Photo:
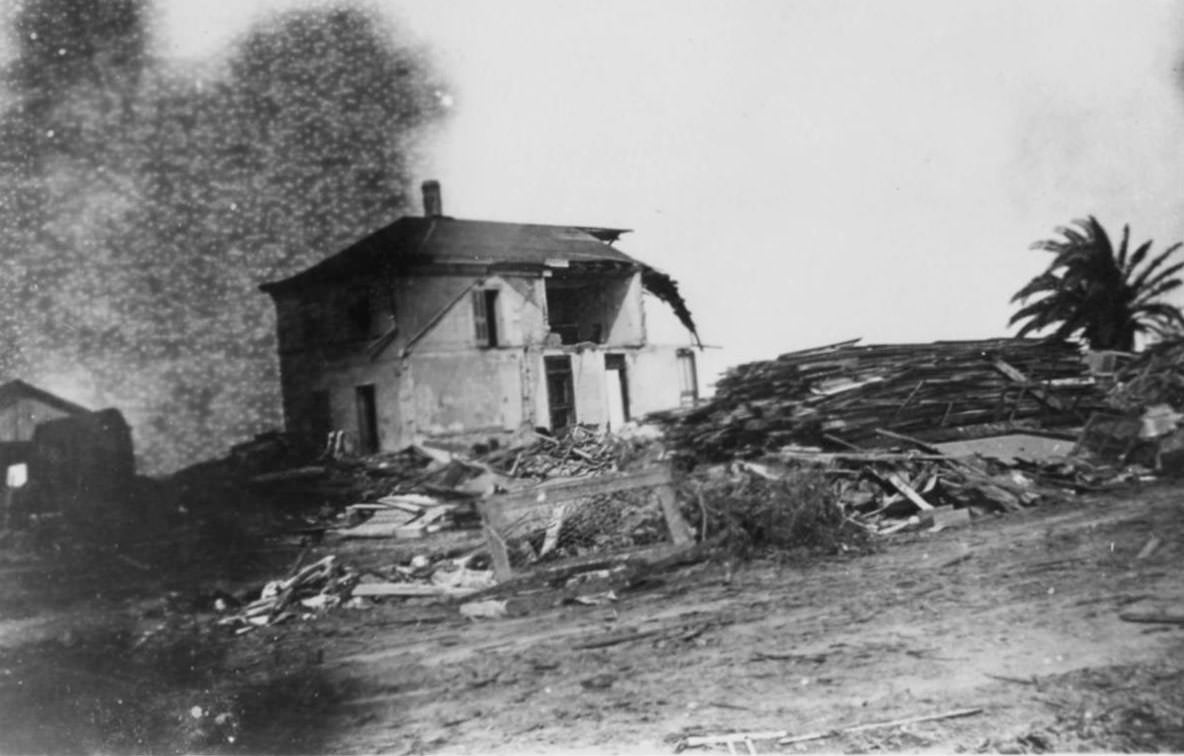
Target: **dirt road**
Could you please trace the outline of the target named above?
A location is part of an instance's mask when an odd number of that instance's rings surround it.
[[[899,536],[871,555],[782,564],[757,563],[730,573],[720,564],[702,564],[662,576],[604,606],[559,606],[501,620],[469,621],[450,607],[405,604],[348,610],[235,638],[219,664],[224,673],[204,688],[211,695],[236,696],[242,721],[234,741],[215,744],[222,751],[320,753],[444,753],[672,753],[687,735],[772,731],[800,734],[966,708],[983,709],[975,716],[863,731],[780,747],[772,738],[755,742],[760,751],[908,750],[1031,752],[1045,750],[1184,750],[1184,632],[1179,625],[1135,624],[1119,619],[1119,612],[1154,599],[1184,599],[1184,489],[1157,486],[1138,492],[1079,499],[1070,504],[984,519],[957,530]],[[1162,544],[1150,556],[1135,558],[1153,534]]]

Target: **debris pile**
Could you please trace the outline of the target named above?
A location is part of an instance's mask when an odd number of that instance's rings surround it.
[[[1132,468],[1118,470],[1073,457],[1038,461],[1018,459],[1008,462],[975,455],[958,457],[943,454],[935,447],[859,452],[825,452],[792,448],[757,462],[741,461],[699,469],[695,474],[699,514],[690,506],[686,511],[698,525],[704,541],[737,524],[754,534],[755,541],[778,541],[767,545],[820,547],[832,551],[859,545],[848,525],[879,536],[927,526],[937,530],[963,524],[983,515],[1013,511],[1122,483],[1149,471]]]
[[[505,449],[495,450],[481,457],[480,461],[507,477],[534,479],[538,480],[563,477],[584,477],[604,474],[630,468],[637,465],[648,449],[644,439],[619,436],[584,425],[574,425],[556,437],[531,432],[522,435]]]
[[[552,510],[547,510],[545,518],[522,516],[511,531],[502,534],[510,553],[511,563],[524,566],[564,560],[607,552],[635,549],[663,542],[667,539],[665,520],[651,488],[634,491],[623,491],[571,500]]]
[[[859,346],[854,341],[785,354],[774,360],[749,363],[730,369],[718,382],[715,398],[700,407],[657,414],[653,419],[666,427],[668,447],[698,460],[717,461],[751,457],[792,444],[834,449],[864,449],[891,446],[897,442],[884,432],[910,435],[929,441],[969,438],[1022,428],[1042,429],[1081,426],[1092,413],[1105,408],[1103,392],[1089,373],[1077,347],[1067,343],[1026,339]]]
[[[349,538],[418,538],[442,530],[479,526],[479,517],[474,503],[482,497],[526,488],[543,479],[592,477],[619,471],[647,462],[660,452],[650,439],[621,437],[586,426],[573,426],[556,438],[533,431],[521,432],[507,446],[490,450],[471,458],[427,445],[409,447],[396,455],[382,455],[351,461],[351,486],[339,485],[351,495],[351,503],[344,506],[347,522],[346,527],[333,527],[333,534]],[[273,486],[279,479],[321,480],[347,464],[340,460],[333,466],[297,469],[254,478],[255,482]],[[571,532],[581,519],[575,515],[564,532]]]
[[[867,540],[867,530],[851,519],[839,504],[837,487],[825,468],[799,464],[787,465],[774,461],[769,464],[738,462],[701,468],[683,483],[684,517],[695,525],[700,541],[716,543],[735,556],[746,558],[771,550],[780,551],[795,549],[832,553],[860,548]]]
[[[832,480],[837,500],[849,518],[872,533],[887,534],[928,525],[937,530],[969,522],[973,518],[995,513],[1018,511],[1044,502],[1060,500],[1077,493],[1099,489],[1120,479],[1111,468],[1098,468],[1085,461],[1068,457],[1047,461],[1015,460],[1010,463],[978,456],[955,457],[915,451],[821,454],[809,461],[805,454],[792,457],[797,463],[810,462],[821,467]]]
[[[1142,353],[1136,355],[1115,373],[1108,398],[1111,405],[1118,411],[1137,412],[1154,405],[1168,405],[1177,409],[1184,408],[1184,339],[1167,341],[1152,345]]]
[[[238,607],[238,611],[219,620],[217,624],[234,628],[236,633],[246,633],[255,627],[276,624],[301,616],[307,616],[337,606],[347,599],[358,578],[357,574],[340,566],[334,556],[330,555],[314,563],[298,569],[287,579],[268,582],[261,590],[258,598]],[[234,597],[220,597],[215,604],[215,609],[222,611],[229,609]]]
[[[467,519],[472,520],[476,517],[471,504],[443,503],[432,497],[418,494],[384,496],[375,502],[351,504],[346,507],[346,516],[350,527],[334,530],[336,534],[349,538],[420,538],[432,533],[453,527]]]
[[[1184,338],[1154,344],[1143,353],[1129,356],[1127,363],[1114,372],[1107,398],[1114,411],[1110,414],[1098,414],[1091,418],[1082,435],[1082,449],[1096,456],[1108,456],[1152,468],[1161,473],[1176,477],[1184,476],[1184,344]]]
[[[363,608],[372,600],[391,598],[434,598],[444,600],[465,597],[489,588],[495,584],[492,571],[479,566],[489,560],[478,551],[456,559],[434,560],[424,555],[417,556],[405,564],[395,564],[386,569],[361,571],[341,565],[333,554],[308,565],[294,569],[288,577],[268,582],[261,588],[240,598],[223,592],[214,597],[212,609],[224,615],[215,624],[233,629],[238,635],[258,627],[277,624],[297,618],[308,619],[339,606]]]
[[[433,560],[425,555],[417,555],[405,565],[399,564],[384,570],[377,570],[364,573],[352,591],[352,596],[376,599],[388,597],[409,598],[433,597],[443,599],[454,599],[468,596],[493,586],[495,582],[492,571],[488,568],[488,559],[480,549],[458,558]]]

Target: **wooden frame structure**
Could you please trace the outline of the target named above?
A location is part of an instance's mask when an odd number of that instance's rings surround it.
[[[663,466],[632,473],[619,473],[592,478],[551,482],[520,491],[493,496],[478,503],[485,535],[489,546],[495,578],[500,582],[510,579],[514,574],[510,562],[504,534],[519,517],[532,511],[549,510],[554,523],[561,521],[562,508],[570,501],[637,489],[655,488],[671,541],[676,547],[689,546],[693,540],[690,530],[679,511],[674,492],[672,471],[667,466]]]

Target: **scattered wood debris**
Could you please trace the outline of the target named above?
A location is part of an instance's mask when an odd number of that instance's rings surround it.
[[[932,715],[924,715],[847,727],[831,731],[813,733],[804,735],[783,737],[777,741],[783,745],[827,738],[837,734],[860,732],[868,730],[902,726],[911,724],[972,716],[982,713],[983,708],[965,708]]]
[[[217,621],[219,625],[232,627],[239,633],[247,632],[255,627],[279,623],[307,613],[321,611],[340,604],[348,595],[357,578],[356,574],[342,568],[332,555],[298,569],[288,578],[267,583],[256,599],[242,607],[240,611]]]
[[[717,735],[689,736],[680,741],[677,747],[678,752],[690,747],[699,747],[717,745],[726,745],[731,753],[736,753],[735,745],[744,744],[749,754],[757,753],[756,742],[776,740],[778,744],[783,745],[823,739],[844,734],[891,727],[977,715],[984,711],[980,708],[965,708],[937,714],[916,716],[888,721],[857,725],[795,736],[786,730],[730,733]]]
[[[1156,536],[1152,536],[1146,543],[1135,558],[1140,560],[1148,558],[1158,549],[1161,544],[1161,539]]]

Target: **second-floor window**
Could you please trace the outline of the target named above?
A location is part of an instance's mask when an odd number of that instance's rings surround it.
[[[476,345],[486,347],[494,347],[499,345],[497,310],[498,289],[477,289],[472,292],[472,298],[475,328]]]
[[[371,293],[367,287],[357,287],[348,291],[345,306],[345,324],[348,337],[358,339],[365,338],[370,335],[372,324],[372,310]]]

